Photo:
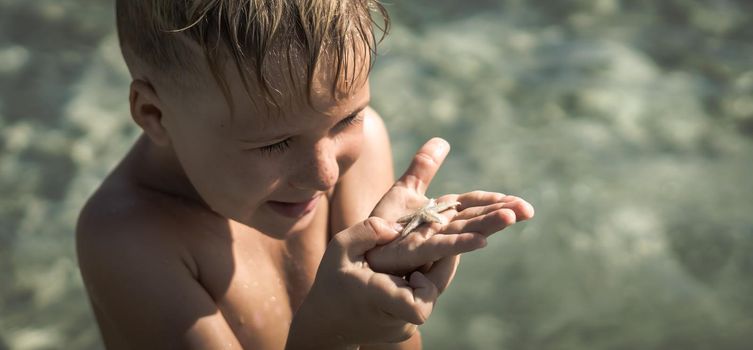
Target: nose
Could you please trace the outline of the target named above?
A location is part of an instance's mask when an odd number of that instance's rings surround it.
[[[311,189],[321,191],[326,191],[332,188],[336,183],[339,177],[338,151],[336,145],[331,140],[324,139],[314,144],[311,150],[301,162],[300,167],[291,181],[293,187],[301,189]]]

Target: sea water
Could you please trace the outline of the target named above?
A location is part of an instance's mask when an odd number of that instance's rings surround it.
[[[493,235],[485,249],[464,256],[457,275],[422,331],[426,349],[738,349],[753,343],[753,276],[753,79],[753,6],[744,0],[719,2],[683,1],[667,2],[599,0],[558,2],[505,0],[495,1],[402,1],[388,6],[393,18],[392,32],[382,45],[372,76],[372,104],[388,124],[398,173],[403,171],[415,149],[432,136],[440,136],[452,143],[452,151],[428,191],[431,196],[482,189],[522,196],[536,207],[536,218]],[[128,75],[117,47],[110,3],[41,0],[36,2],[0,1],[0,237],[0,349],[97,348],[103,347],[76,268],[73,229],[82,203],[125,152],[138,134],[127,112]]]

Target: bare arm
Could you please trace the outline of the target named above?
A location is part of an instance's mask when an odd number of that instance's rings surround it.
[[[331,217],[332,227],[332,232],[338,232],[366,219],[387,190],[394,184],[394,170],[389,138],[385,125],[380,116],[372,109],[368,107],[364,120],[364,147],[358,160],[341,179],[333,196],[333,205]],[[421,349],[421,338],[420,333],[416,332],[413,337],[403,342],[394,344],[374,344],[360,346],[364,350],[398,350]]]
[[[367,108],[365,113],[363,129],[364,135],[364,142],[361,156],[341,178],[333,195],[331,219],[332,227],[331,232],[339,232],[367,218],[382,197],[394,182],[394,170],[389,138],[384,124],[380,116],[372,108]]]
[[[240,344],[211,297],[197,281],[188,265],[184,263],[186,257],[168,236],[160,233],[160,229],[170,229],[161,225],[153,226],[131,221],[108,221],[90,211],[85,211],[80,220],[77,234],[77,249],[81,271],[108,348],[174,348],[203,349],[207,348],[240,349]]]

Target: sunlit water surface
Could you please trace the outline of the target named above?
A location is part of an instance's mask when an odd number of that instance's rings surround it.
[[[432,135],[449,139],[454,149],[430,189],[430,195],[485,189],[523,196],[536,206],[536,218],[495,235],[486,249],[465,256],[453,285],[441,298],[430,321],[422,329],[427,349],[740,349],[753,345],[753,141],[753,6],[744,0],[707,2],[686,0],[668,2],[600,0],[559,2],[488,1],[412,1],[389,5],[395,23],[372,75],[373,106],[382,114],[390,129],[398,172],[403,170],[415,149]],[[79,207],[138,135],[127,114],[128,77],[117,47],[110,2],[39,0],[35,2],[0,0],[0,349],[85,349],[102,347],[78,274],[73,245],[73,228]]]

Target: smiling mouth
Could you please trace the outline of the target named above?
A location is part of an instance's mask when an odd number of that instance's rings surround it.
[[[267,202],[269,207],[279,214],[286,217],[295,218],[299,218],[314,210],[316,206],[321,195],[316,195],[316,196],[308,200],[301,202],[291,202],[269,201]]]

